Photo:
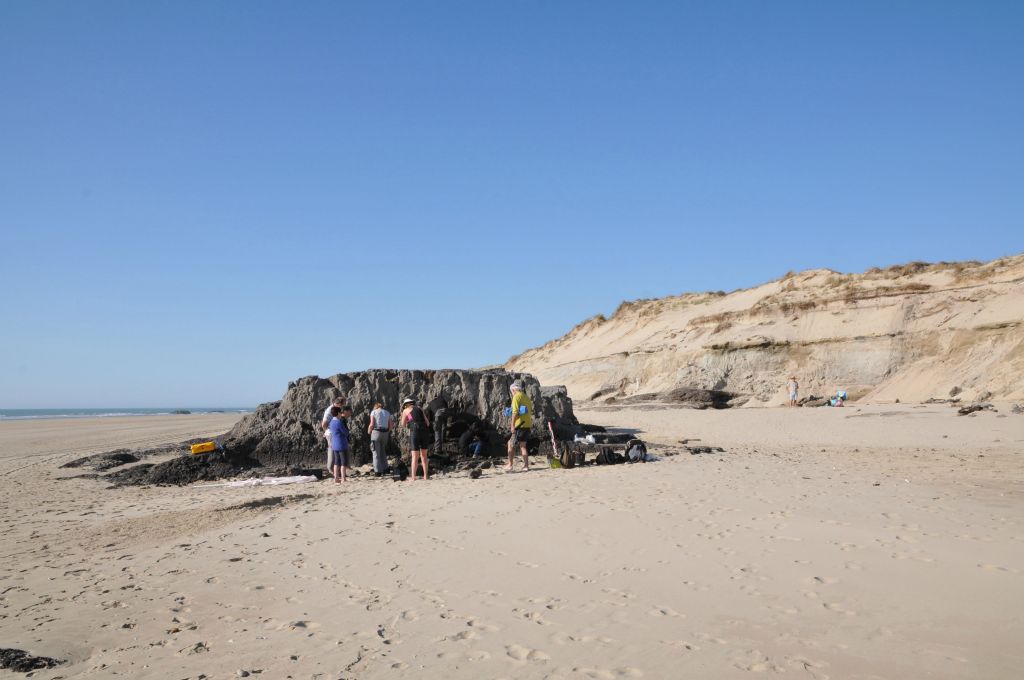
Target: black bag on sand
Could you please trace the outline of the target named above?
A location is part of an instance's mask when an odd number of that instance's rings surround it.
[[[561,452],[558,457],[559,461],[563,468],[570,469],[576,466],[577,458],[575,453],[567,444],[563,442],[561,448]]]
[[[617,456],[611,447],[606,446],[602,447],[597,455],[595,462],[598,465],[611,465],[620,462]]]

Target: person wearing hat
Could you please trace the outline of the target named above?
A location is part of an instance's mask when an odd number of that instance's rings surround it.
[[[418,459],[422,463],[424,481],[428,478],[428,450],[429,446],[428,431],[430,424],[430,420],[423,410],[416,403],[414,399],[408,398],[403,401],[403,409],[400,421],[409,428],[410,440],[411,473],[409,481],[416,481],[417,463]]]
[[[790,376],[787,386],[789,397],[789,406],[797,406],[799,385],[795,376]]]
[[[514,466],[514,452],[517,445],[522,454],[524,463],[524,470],[529,470],[529,462],[527,445],[533,420],[533,404],[529,397],[523,389],[522,383],[518,380],[511,383],[510,390],[512,396],[511,419],[511,434],[508,444],[508,463],[506,467],[506,471],[512,471]]]

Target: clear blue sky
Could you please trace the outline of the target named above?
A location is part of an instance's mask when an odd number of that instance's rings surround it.
[[[500,362],[628,299],[750,286],[795,270],[822,266],[847,271],[913,260],[988,259],[1024,251],[1024,3],[1016,2],[350,2],[7,2],[0,3],[0,407],[242,405],[277,399],[291,378],[376,367],[470,367]]]

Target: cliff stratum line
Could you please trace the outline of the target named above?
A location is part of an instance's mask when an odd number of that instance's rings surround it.
[[[574,399],[603,401],[690,388],[725,391],[739,395],[733,404],[767,405],[785,402],[784,384],[789,375],[798,376],[802,396],[848,390],[850,397],[881,401],[937,399],[961,392],[963,398],[1024,399],[1024,254],[984,263],[914,263],[848,275],[821,268],[792,274],[757,287],[728,293],[700,293],[623,303],[610,318],[594,317],[576,326],[565,336],[508,360],[507,369],[531,373],[544,384],[564,384]]]

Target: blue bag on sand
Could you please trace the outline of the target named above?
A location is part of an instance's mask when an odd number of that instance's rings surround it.
[[[506,417],[511,417],[512,413],[512,408],[510,407],[505,407],[503,411],[503,415]]]

